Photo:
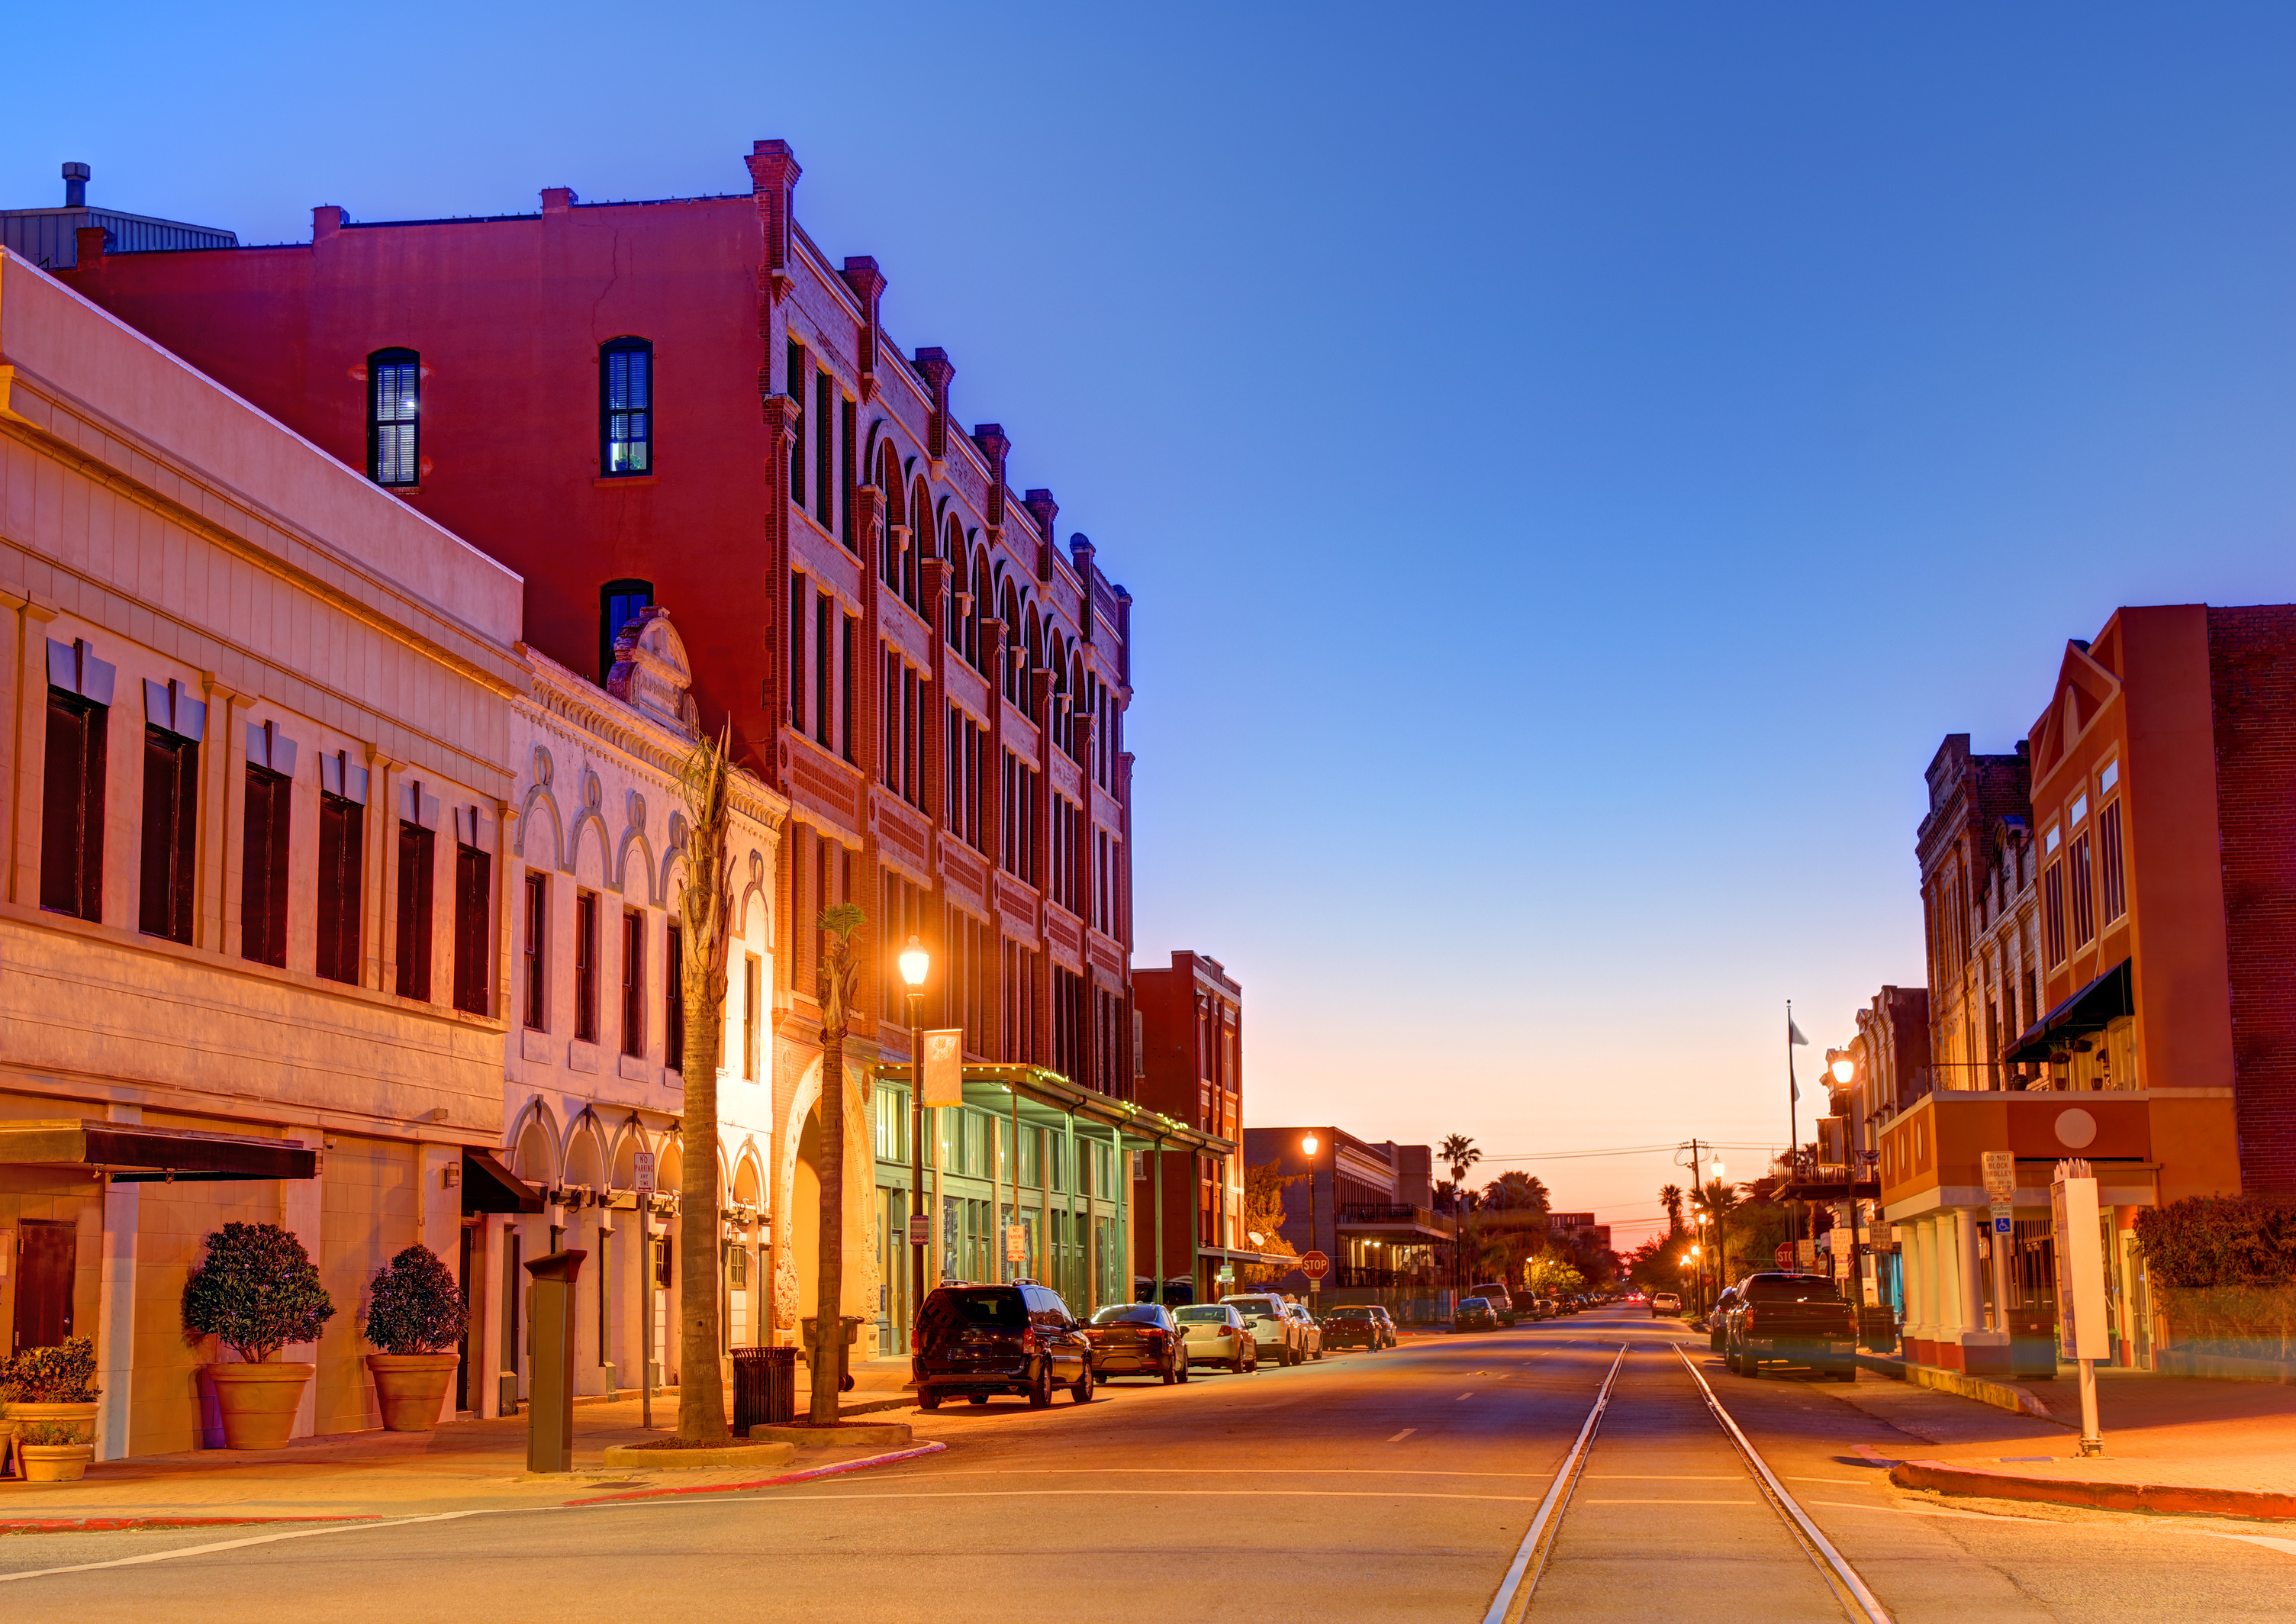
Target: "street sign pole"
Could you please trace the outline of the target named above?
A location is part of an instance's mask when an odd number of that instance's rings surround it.
[[[1988,1233],[1994,1278],[1993,1329],[2005,1336],[2010,1335],[2009,1307],[2014,1240],[2013,1203],[2015,1190],[2015,1171],[2013,1152],[1988,1151],[1982,1156],[1984,1182],[1989,1202]]]

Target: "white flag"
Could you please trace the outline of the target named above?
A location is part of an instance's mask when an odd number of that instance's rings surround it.
[[[1808,1046],[1809,1041],[1800,1030],[1789,1015],[1789,1046]]]

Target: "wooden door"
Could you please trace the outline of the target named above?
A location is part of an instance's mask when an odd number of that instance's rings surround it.
[[[72,1335],[78,1226],[69,1223],[24,1219],[19,1228],[18,1276],[14,1307],[13,1345],[18,1349],[58,1345]]]

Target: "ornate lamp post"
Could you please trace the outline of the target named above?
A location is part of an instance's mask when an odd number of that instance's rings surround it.
[[[923,986],[931,968],[930,955],[913,933],[898,956],[898,966],[905,986],[911,1041],[912,1127],[912,1178],[910,1322],[914,1329],[926,1286],[929,1225],[924,1204],[923,1152],[925,1135],[922,1070],[924,1059],[921,1010]]]
[[[1316,1228],[1315,1179],[1314,1159],[1319,1147],[1319,1141],[1313,1133],[1302,1136],[1301,1149],[1308,1161],[1308,1251],[1317,1251]],[[1320,1282],[1312,1276],[1308,1280],[1311,1300],[1318,1294]]]

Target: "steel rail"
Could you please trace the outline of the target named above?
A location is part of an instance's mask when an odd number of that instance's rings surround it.
[[[1782,1512],[1870,1624],[1895,1624],[1892,1617],[1866,1584],[1784,1487],[1718,1399],[1679,1341],[1673,1348],[1699,1388],[1709,1408]]]
[[[1573,1446],[1556,1472],[1485,1616],[1483,1624],[1506,1624],[1526,1606],[1545,1563],[1550,1533],[1580,1471],[1606,1407],[1628,1345],[1621,1343]]]

